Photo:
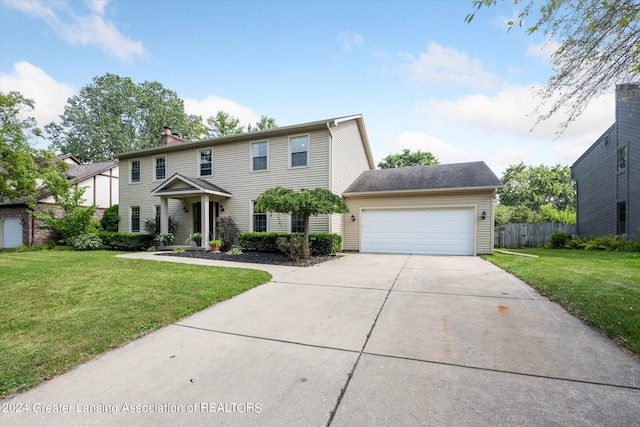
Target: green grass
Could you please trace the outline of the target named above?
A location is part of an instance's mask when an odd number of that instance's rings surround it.
[[[216,303],[227,299],[268,281],[271,277],[268,273],[256,270],[203,266],[174,263],[116,258],[114,252],[37,251],[33,252],[0,252],[0,398],[25,390],[54,375],[63,372],[108,350],[122,345],[142,335]]]
[[[529,249],[513,251],[538,255],[538,259],[497,253],[483,257],[525,281],[545,295],[588,323],[636,354],[640,355],[640,253],[630,253],[558,249]]]

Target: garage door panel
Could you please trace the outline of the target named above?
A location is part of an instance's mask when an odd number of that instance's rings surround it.
[[[22,234],[23,232],[21,219],[17,217],[8,217],[1,221],[2,229],[2,247],[7,248],[12,248],[20,246],[23,244],[22,238],[23,238]]]
[[[426,254],[473,255],[473,209],[407,209],[405,210],[363,210],[361,230],[362,239],[361,246],[363,252],[400,253]]]

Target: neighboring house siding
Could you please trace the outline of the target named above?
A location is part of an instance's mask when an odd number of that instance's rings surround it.
[[[355,120],[342,122],[331,129],[332,136],[331,149],[332,156],[331,167],[332,184],[331,191],[340,196],[355,180],[363,171],[372,169],[368,162],[367,157],[359,128]],[[342,234],[343,216],[337,214],[331,216],[331,232]]]
[[[576,201],[578,233],[585,235],[595,235],[616,234],[616,184],[617,178],[616,165],[617,155],[616,126],[612,125],[589,149],[572,167],[572,175],[577,187],[577,197]],[[608,144],[604,143],[608,137]]]
[[[378,196],[367,196],[347,197],[346,201],[350,209],[350,213],[344,215],[344,227],[343,250],[359,250],[360,240],[361,209],[390,209],[413,208],[441,208],[474,207],[476,211],[475,232],[475,250],[477,254],[492,253],[493,243],[493,192],[483,192],[462,192],[453,194],[449,192],[394,196],[390,195]],[[483,220],[479,217],[484,210],[487,214],[487,218]],[[356,217],[356,221],[351,220],[352,213]]]
[[[627,145],[627,165],[624,177],[626,194],[619,194],[619,200],[626,200],[627,206],[627,233],[640,236],[640,93],[634,91],[632,86],[618,86],[618,98],[616,106],[616,119],[618,126],[618,145]],[[640,91],[640,86],[635,86],[635,91]]]

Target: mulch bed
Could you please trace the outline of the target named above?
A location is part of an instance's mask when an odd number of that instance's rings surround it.
[[[216,253],[209,251],[191,250],[180,253],[169,252],[160,254],[162,256],[186,257],[193,258],[239,262],[291,266],[298,266],[305,267],[336,259],[340,256],[336,255],[332,256],[313,256],[307,259],[303,259],[298,262],[294,261],[287,255],[281,252],[251,251],[245,251],[241,254],[236,255],[232,255],[224,253]]]

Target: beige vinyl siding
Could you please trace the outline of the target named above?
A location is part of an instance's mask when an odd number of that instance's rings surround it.
[[[332,136],[331,155],[331,183],[330,190],[334,193],[340,195],[349,187],[362,172],[370,169],[361,134],[356,119],[340,123],[331,129]],[[330,231],[334,233],[342,234],[342,215],[337,214],[331,216],[331,222]]]
[[[350,209],[350,213],[343,215],[343,250],[359,250],[360,242],[360,218],[362,209],[391,209],[414,208],[442,208],[471,207],[475,208],[475,250],[476,254],[492,253],[493,247],[493,192],[481,192],[437,193],[406,195],[384,195],[347,197],[346,202]],[[487,214],[487,218],[483,220],[480,216],[484,210]],[[356,217],[356,222],[350,221],[353,213]]]
[[[303,188],[313,189],[318,187],[329,188],[329,134],[327,129],[274,137],[269,137],[269,171],[250,172],[251,153],[250,146],[252,139],[207,145],[200,144],[190,147],[190,143],[185,143],[182,150],[171,150],[167,152],[167,179],[177,172],[187,177],[198,177],[199,151],[212,147],[213,159],[213,175],[209,177],[199,177],[218,186],[232,194],[231,198],[220,201],[225,210],[221,215],[233,217],[241,230],[246,231],[250,229],[250,201],[256,199],[266,189],[280,185],[297,191]],[[121,212],[127,212],[130,205],[141,206],[143,225],[147,212],[152,212],[152,206],[160,203],[160,198],[150,194],[161,183],[154,180],[155,165],[152,159],[160,154],[156,153],[140,157],[141,163],[141,182],[130,185],[129,180],[120,180],[121,231],[129,230],[129,218]],[[181,244],[192,230],[193,224],[191,203],[199,202],[199,198],[186,201],[189,213],[183,213],[183,203],[175,199],[169,199],[169,213],[179,221],[176,243]],[[289,136],[309,134],[309,142],[308,167],[288,168]],[[268,215],[268,231],[287,231],[288,223],[286,216]],[[327,215],[311,218],[310,231],[328,231],[329,221]],[[130,176],[130,161],[121,161],[125,176]]]

